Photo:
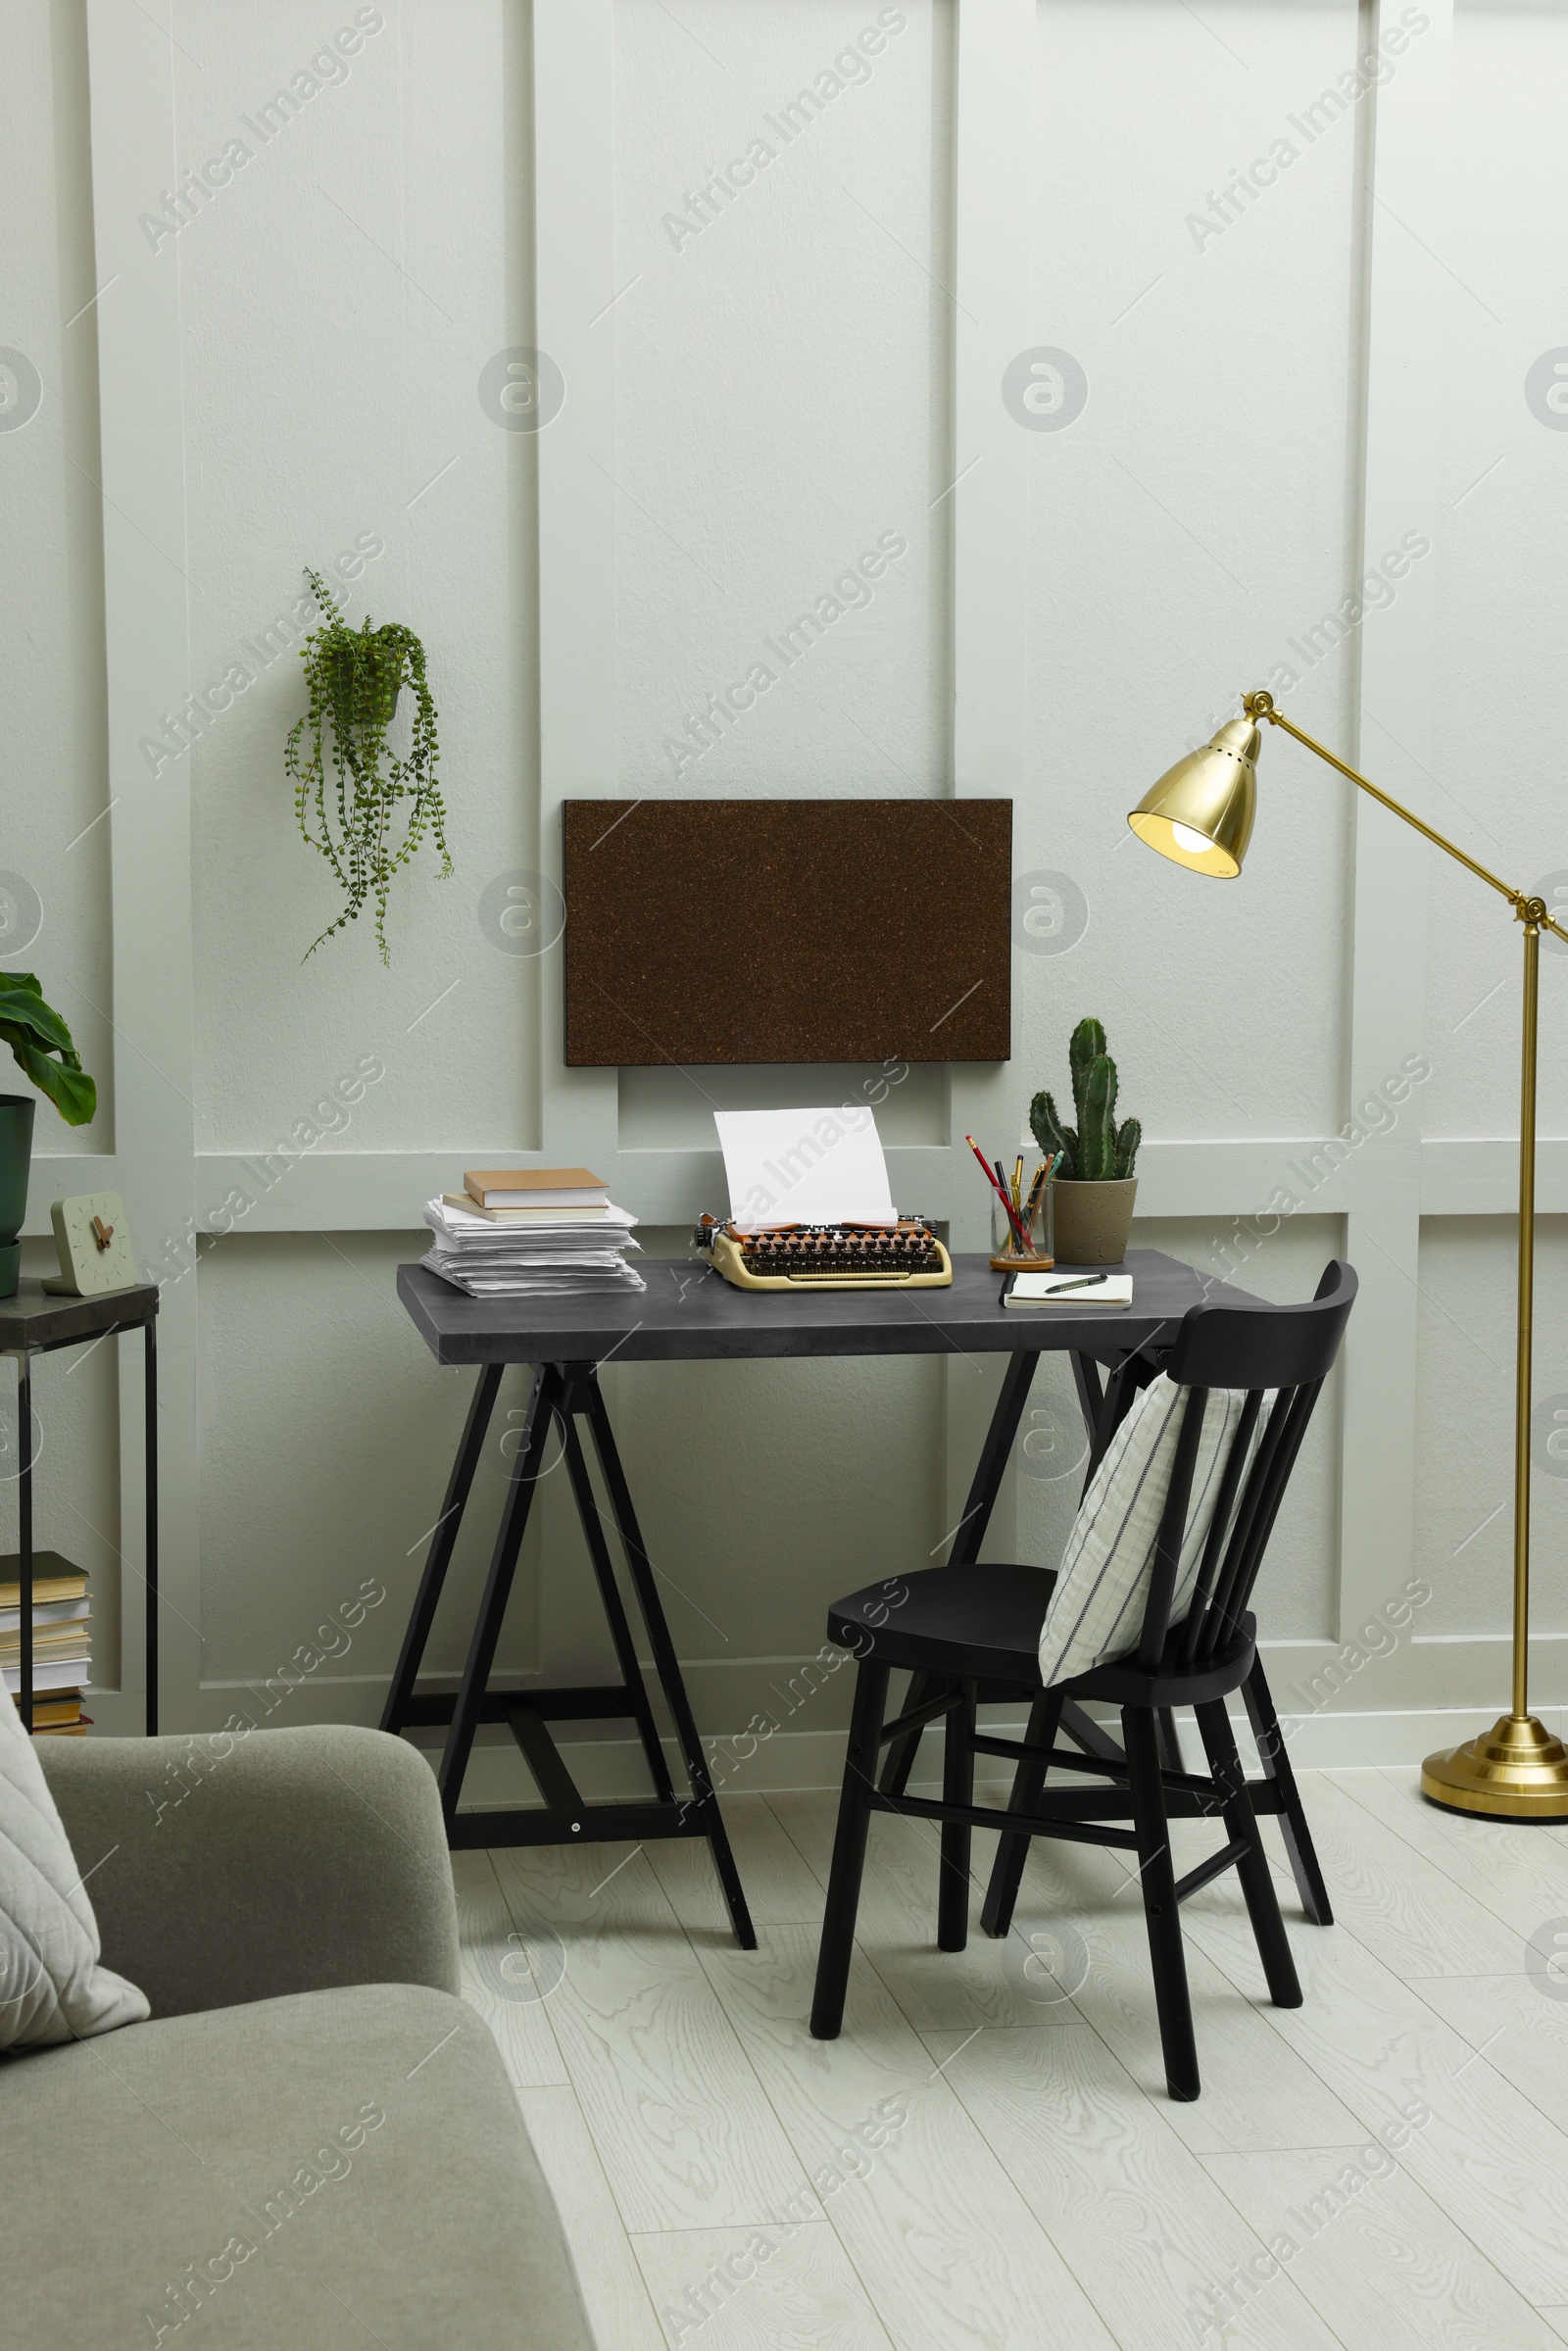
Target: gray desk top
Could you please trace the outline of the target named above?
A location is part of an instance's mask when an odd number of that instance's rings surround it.
[[[416,1263],[399,1266],[398,1288],[403,1303],[439,1363],[457,1365],[508,1362],[709,1359],[1075,1350],[1104,1362],[1115,1362],[1202,1300],[1240,1302],[1248,1296],[1156,1250],[1132,1249],[1126,1260],[1135,1280],[1132,1307],[1004,1309],[998,1301],[1002,1279],[980,1254],[956,1256],[952,1287],[916,1290],[741,1292],[697,1260],[644,1263],[647,1291],[548,1298],[470,1298]]]

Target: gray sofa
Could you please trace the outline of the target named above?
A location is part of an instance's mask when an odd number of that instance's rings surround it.
[[[151,2020],[80,2043],[0,2059],[0,2140],[7,2154],[0,2284],[5,2339],[43,2351],[118,2351],[174,2340],[238,2351],[539,2347],[539,2351],[594,2351],[559,2220],[491,2033],[458,1993],[457,1921],[440,1812],[429,1769],[406,1744],[367,1730],[318,1727],[254,1733],[217,1762],[209,1740],[41,1739],[44,1767],[99,1916],[105,1962],[146,1990]]]

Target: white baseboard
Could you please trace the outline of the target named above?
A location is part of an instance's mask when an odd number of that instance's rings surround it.
[[[1288,1743],[1298,1769],[1418,1765],[1427,1754],[1474,1736],[1495,1719],[1481,1710],[1405,1710],[1380,1713],[1323,1713],[1298,1724]],[[837,1788],[843,1776],[845,1734],[824,1729],[817,1732],[780,1733],[765,1740],[705,1741],[719,1796]],[[635,1740],[561,1740],[564,1758],[588,1801],[640,1799],[648,1794],[647,1775]],[[537,1794],[514,1745],[498,1738],[475,1746],[466,1781],[464,1809],[537,1803]],[[933,1773],[939,1751],[934,1736],[924,1742],[917,1792],[940,1794]],[[1196,1764],[1202,1751],[1194,1726],[1188,1717],[1181,1725],[1189,1760]],[[1250,1768],[1255,1768],[1255,1749],[1237,1709],[1238,1743]],[[987,1726],[1002,1736],[1021,1736],[1022,1723],[996,1722]],[[1563,1709],[1542,1710],[1548,1728],[1561,1734]],[[664,1742],[673,1779],[680,1784],[680,1765],[672,1743]],[[434,1764],[439,1745],[427,1748]]]

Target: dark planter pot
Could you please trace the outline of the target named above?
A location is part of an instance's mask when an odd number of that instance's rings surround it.
[[[20,1277],[21,1246],[19,1237],[25,1215],[30,1166],[30,1153],[35,1107],[34,1097],[0,1096],[0,1298],[16,1296]]]

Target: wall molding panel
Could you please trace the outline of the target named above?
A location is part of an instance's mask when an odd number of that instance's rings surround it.
[[[1372,174],[1362,217],[1369,251],[1359,578],[1413,525],[1439,540],[1439,416],[1434,403],[1411,405],[1410,386],[1441,371],[1441,319],[1434,258],[1404,224],[1439,216],[1453,0],[1432,0],[1430,29],[1375,99]],[[1341,1631],[1399,1587],[1411,1571],[1413,1535],[1422,1153],[1418,1119],[1404,1118],[1350,1163],[1347,1251],[1363,1273],[1358,1308],[1347,1338],[1342,1395]],[[1358,1102],[1422,1050],[1426,1015],[1427,844],[1347,783],[1354,808],[1354,904],[1349,971],[1349,1101]],[[1436,567],[1427,563],[1395,604],[1371,613],[1359,636],[1360,712],[1351,763],[1370,762],[1391,793],[1425,813],[1434,755],[1431,724],[1436,620]],[[1396,22],[1392,0],[1379,0],[1374,31]]]
[[[176,151],[169,0],[152,10],[128,9],[119,0],[88,0],[95,245],[99,284],[118,277],[122,299],[98,309],[108,714],[116,1180],[145,1256],[156,1257],[155,1237],[188,1240],[197,1208],[189,764],[180,761],[153,782],[137,750],[149,710],[178,710],[190,688],[180,293],[177,259],[155,254],[137,223],[146,193],[174,182]],[[162,1682],[172,1722],[184,1717],[201,1678],[195,1282],[166,1288],[159,1312]],[[130,1367],[140,1339],[121,1340],[122,1694],[93,1703],[108,1730],[138,1728],[143,1668],[141,1544],[142,1391]],[[70,1159],[63,1180],[79,1190],[83,1161]]]
[[[116,282],[98,317],[113,930],[114,1145],[84,1155],[43,1151],[35,1161],[28,1233],[46,1236],[51,1196],[91,1187],[122,1192],[143,1259],[167,1279],[160,1327],[165,1721],[179,1730],[220,1727],[244,1680],[204,1667],[197,1270],[185,1275],[190,1235],[382,1237],[416,1230],[418,1202],[453,1183],[454,1151],[319,1145],[291,1154],[202,1147],[189,759],[151,776],[137,747],[151,710],[177,710],[193,684],[188,469],[184,245],[157,253],[137,224],[150,191],[173,185],[181,153],[173,58],[179,0],[87,0],[96,278]],[[1386,1128],[1362,1137],[1351,1109],[1422,1047],[1428,1013],[1428,847],[1355,794],[1343,976],[1346,1046],[1339,1134],[1156,1134],[1142,1147],[1139,1216],[1190,1221],[1217,1274],[1271,1238],[1283,1191],[1298,1215],[1339,1217],[1364,1284],[1341,1381],[1333,1606],[1320,1638],[1276,1643],[1279,1679],[1306,1683],[1413,1569],[1423,1221],[1513,1217],[1517,1171],[1512,1136],[1426,1134],[1420,1086]],[[616,431],[628,386],[616,344],[635,269],[617,209],[617,30],[630,0],[535,0],[510,20],[508,54],[531,37],[534,341],[561,367],[568,395],[549,428],[508,455],[537,469],[538,641],[514,648],[539,678],[537,873],[560,889],[562,800],[636,789],[617,740],[617,570],[643,491],[622,477]],[[942,790],[949,798],[1043,790],[1030,720],[1030,509],[1038,449],[999,397],[1004,370],[1042,334],[1037,123],[1042,29],[1055,1],[938,0],[930,43],[952,98],[952,186],[937,188],[956,275],[933,313],[933,376],[948,366],[952,446],[930,494],[933,528],[945,531],[953,710]],[[1414,526],[1445,547],[1441,398],[1452,0],[1421,0],[1431,24],[1358,120],[1357,269],[1364,313],[1348,333],[1358,436],[1351,547],[1363,569]],[[600,1166],[664,1246],[723,1188],[716,1149],[628,1147],[615,1072],[562,1065],[563,958],[540,960],[525,1034],[535,1151],[496,1142],[493,1156]],[[1432,802],[1434,682],[1440,639],[1438,564],[1428,563],[1357,633],[1352,759],[1420,810]],[[1391,1761],[1417,1754],[1500,1677],[1493,1634],[1449,1650],[1418,1635],[1380,1670],[1378,1707],[1356,1686],[1303,1723],[1298,1751],[1306,1762]],[[924,1142],[889,1145],[895,1197],[948,1222],[957,1248],[983,1248],[990,1220],[961,1137],[1011,1116],[1004,1071],[952,1066]],[[140,1725],[140,1388],[128,1352],[120,1388],[123,1687],[94,1699],[102,1728],[129,1733]],[[935,1490],[945,1526],[956,1517],[1001,1368],[947,1363]],[[746,1705],[779,1664],[762,1637],[690,1669],[702,1721]],[[355,1668],[301,1689],[291,1719],[376,1718],[382,1684]],[[829,1779],[841,1730],[813,1728],[776,1739],[756,1786]],[[689,146],[752,116],[690,36],[694,119]],[[1568,1134],[1541,1143],[1537,1200],[1544,1216],[1568,1216]],[[1544,1710],[1568,1706],[1568,1633],[1543,1632],[1538,1643]],[[867,96],[852,90],[774,173],[804,172]],[[554,1674],[576,1636],[546,1597],[540,1656]],[[1370,41],[1399,20],[1398,0],[1346,8]],[[718,234],[676,258],[682,295],[719,248]],[[751,233],[777,185],[722,220],[724,234]],[[1273,735],[1263,754],[1269,779],[1310,756]],[[998,1554],[1018,1536],[1018,1505],[1008,1488],[991,1541]],[[584,1785],[614,1784],[620,1748],[610,1741]],[[487,1741],[476,1764],[499,1788],[512,1767]],[[419,23],[417,0],[386,0],[389,25]],[[540,1514],[547,1545],[565,1523],[550,1499]],[[215,1221],[236,1192],[254,1200],[240,1220]],[[886,92],[913,41],[878,64]],[[867,621],[866,675],[881,656]],[[1194,1106],[1185,1125],[1222,1124]],[[1329,1098],[1299,1115],[1333,1118]]]

